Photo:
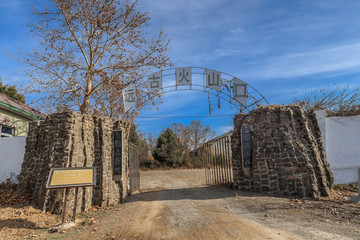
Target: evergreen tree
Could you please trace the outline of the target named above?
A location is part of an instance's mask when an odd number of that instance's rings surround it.
[[[140,145],[140,141],[139,137],[137,133],[136,126],[134,125],[132,125],[130,129],[129,138],[129,142],[139,147]]]
[[[19,101],[20,102],[25,103],[25,96],[17,92],[17,88],[16,90],[15,86],[3,85],[1,78],[0,79],[0,93],[10,97],[14,99]]]
[[[174,131],[169,128],[166,129],[166,130],[161,133],[157,141],[157,143],[156,148],[155,148],[153,153],[153,157],[161,163],[165,164],[172,167],[176,165],[178,165],[182,163],[182,150],[183,148],[178,137],[177,136],[174,132]]]

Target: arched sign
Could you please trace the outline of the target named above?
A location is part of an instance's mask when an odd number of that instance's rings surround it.
[[[224,99],[237,108],[242,112],[250,110],[259,105],[269,104],[265,97],[250,85],[242,80],[226,73],[210,69],[195,67],[181,67],[179,68],[172,68],[152,73],[146,76],[147,80],[147,91],[150,93],[166,93],[174,91],[189,90],[202,91],[214,95],[219,98]],[[125,109],[125,113],[136,104],[136,87],[134,83],[130,83],[122,92]]]

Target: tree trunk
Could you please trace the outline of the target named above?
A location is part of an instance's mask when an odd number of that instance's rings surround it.
[[[90,96],[92,85],[92,77],[90,76],[87,79],[87,82],[86,91],[84,95],[84,99],[83,103],[80,107],[80,113],[85,114],[89,114],[90,100]],[[91,73],[88,74],[91,75],[92,70],[91,72],[91,70],[88,71]]]
[[[85,95],[84,98],[83,104],[80,107],[80,113],[83,114],[88,114],[89,112],[90,101],[90,97],[89,95]]]

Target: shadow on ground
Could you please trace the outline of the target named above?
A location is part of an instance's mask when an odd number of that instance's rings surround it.
[[[0,220],[0,229],[7,228],[22,228],[33,229],[35,228],[35,224],[32,222],[31,222],[26,219],[7,219],[5,220]]]
[[[133,195],[129,198],[129,202],[144,201],[155,201],[172,200],[176,201],[177,200],[183,200],[187,199],[196,200],[203,200],[220,199],[232,197],[236,196],[236,191],[223,187],[206,186],[208,187],[189,188],[171,189],[162,189],[158,188],[152,189],[145,189]]]

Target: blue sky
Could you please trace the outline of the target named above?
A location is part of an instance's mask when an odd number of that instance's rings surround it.
[[[315,88],[325,87],[332,84],[347,84],[354,86],[360,85],[360,1],[332,0],[321,1],[255,0],[250,1],[220,0],[142,0],[139,7],[150,14],[151,19],[150,32],[155,32],[161,26],[171,40],[169,54],[176,67],[195,66],[213,69],[228,73],[249,83],[264,95],[272,104],[286,104],[291,102],[293,97]],[[29,19],[29,14],[33,6],[41,4],[45,0],[14,0],[10,1],[0,0],[0,47],[12,51],[17,48],[28,49],[36,45],[25,26]],[[163,99],[164,103],[158,106],[159,110],[144,111],[141,116],[201,116],[208,115],[208,105],[206,93],[190,92],[176,92],[165,94]],[[5,56],[4,51],[0,51],[0,75],[5,83],[10,83],[22,77],[16,70],[20,65]],[[186,123],[194,119],[139,119],[137,122],[142,130],[148,132],[159,131],[162,127],[166,127],[173,122],[182,121]],[[220,134],[232,127],[232,116],[222,118],[200,118],[203,122],[210,125]],[[235,114],[236,110],[230,108],[224,101],[221,109],[217,109],[215,102],[212,115],[228,115]]]

